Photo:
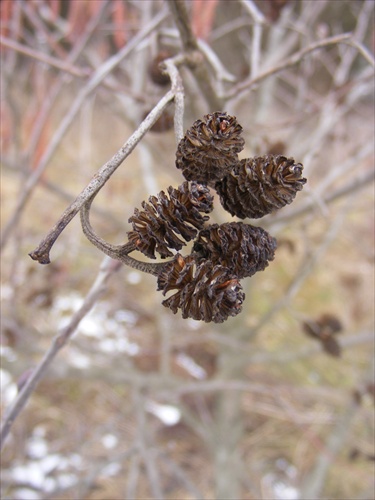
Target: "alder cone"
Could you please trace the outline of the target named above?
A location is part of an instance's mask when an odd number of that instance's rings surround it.
[[[325,313],[315,320],[308,320],[302,323],[304,332],[311,337],[320,341],[324,350],[325,351],[332,356],[336,357],[340,357],[341,353],[341,347],[335,336],[342,331],[343,327],[340,320],[334,315],[329,313]]]
[[[262,228],[253,226],[240,222],[233,222],[220,225],[214,224],[200,231],[197,238],[194,243],[193,250],[198,261],[209,259],[215,265],[220,265],[228,268],[234,275],[240,279],[254,275],[257,271],[263,271],[273,259],[277,245],[276,239],[271,236]]]
[[[218,181],[231,171],[233,167],[238,160],[237,153],[243,149],[244,145],[244,140],[241,136],[242,128],[238,123],[235,117],[229,115],[225,112],[213,112],[215,113],[205,115],[203,119],[195,121],[191,128],[188,129],[183,139],[179,143],[176,154],[176,167],[181,170],[186,179],[213,186]]]
[[[163,72],[160,65],[164,60],[172,56],[170,52],[165,50],[161,50],[151,62],[148,69],[151,80],[156,84],[160,86],[165,86],[170,84],[170,78],[168,74]]]
[[[242,219],[247,218],[259,218],[285,206],[293,201],[297,192],[303,189],[306,179],[302,177],[303,167],[301,163],[295,163],[294,159],[279,155],[267,155],[239,161],[232,171],[220,181],[216,183],[215,187],[220,197],[221,204],[229,213]]]
[[[163,306],[170,308],[175,314],[180,308],[184,319],[189,318],[209,322],[222,323],[230,317],[240,313],[245,296],[238,278],[233,276],[229,269],[219,265],[215,265],[210,261],[206,260],[198,264],[192,255],[184,257],[177,253],[174,260],[168,263],[158,278],[158,290],[162,291],[163,295],[172,290],[177,290],[174,294],[162,302]]]
[[[150,196],[147,204],[144,200],[142,204],[143,210],[134,209],[134,215],[128,219],[132,223],[133,231],[128,232],[128,240],[134,244],[137,249],[150,258],[156,258],[155,251],[163,258],[174,256],[170,249],[180,250],[189,241],[196,237],[198,230],[202,229],[209,217],[201,214],[211,212],[213,208],[213,198],[206,186],[194,183],[185,182],[176,189],[169,186],[167,195],[163,190],[156,196]]]

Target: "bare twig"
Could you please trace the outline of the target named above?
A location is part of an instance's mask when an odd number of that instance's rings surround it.
[[[70,74],[74,76],[83,77],[87,77],[91,72],[89,68],[85,69],[79,68],[70,63],[65,61],[48,55],[30,48],[27,46],[14,41],[7,38],[3,36],[0,36],[0,45],[7,47],[34,59],[38,60],[53,67],[57,68]]]
[[[168,74],[171,80],[171,89],[174,94],[175,113],[174,118],[174,122],[175,134],[177,145],[183,137],[184,133],[183,121],[184,113],[184,91],[182,82],[180,74],[178,70],[178,64],[181,64],[184,60],[183,56],[175,58],[167,59],[163,61],[163,66]]]
[[[256,77],[259,71],[260,60],[261,46],[262,33],[265,20],[264,16],[252,0],[241,0],[242,5],[247,9],[254,21],[252,41],[251,54],[251,63],[250,72],[251,70],[250,78],[253,79]]]
[[[19,393],[14,402],[5,414],[0,433],[0,449],[4,444],[5,440],[9,433],[14,422],[24,407],[40,381],[46,374],[47,370],[58,353],[67,343],[77,328],[80,322],[92,308],[98,299],[102,296],[106,289],[106,285],[112,274],[118,270],[121,266],[120,262],[116,262],[106,257],[103,261],[98,274],[82,305],[72,317],[68,325],[59,332],[54,339],[51,345],[38,365]]]
[[[151,263],[139,261],[128,256],[132,251],[136,250],[136,246],[132,243],[127,243],[123,245],[114,245],[110,244],[98,236],[92,229],[89,218],[90,207],[96,193],[85,202],[81,210],[81,224],[84,233],[91,243],[107,255],[114,259],[118,260],[127,265],[140,271],[152,274],[157,276],[165,267],[165,263]]]
[[[55,241],[61,233],[86,202],[101,189],[114,172],[129,155],[133,150],[137,144],[160,116],[169,103],[174,99],[174,92],[168,91],[166,95],[162,98],[151,112],[147,116],[128,140],[120,149],[94,176],[90,182],[71,205],[66,209],[57,222],[47,235],[35,250],[29,254],[32,259],[36,260],[42,264],[48,264],[50,261],[49,253]]]
[[[115,248],[107,244],[96,235],[89,224],[89,210],[94,197],[104,185],[114,172],[131,152],[159,117],[173,99],[175,103],[175,129],[177,142],[181,141],[183,134],[184,91],[179,73],[175,62],[181,63],[183,59],[179,60],[167,59],[164,63],[165,70],[171,78],[172,88],[158,103],[119,151],[102,167],[89,184],[66,210],[52,229],[34,252],[30,253],[31,258],[45,264],[50,263],[49,252],[58,236],[86,202],[82,221],[86,236],[97,246],[101,245],[102,250],[113,258],[119,258],[124,262],[124,257],[129,265],[145,271],[146,265],[126,256],[134,249],[119,247]],[[154,264],[155,269],[158,266]]]
[[[179,31],[184,50],[196,63],[189,65],[202,93],[206,100],[211,110],[220,110],[223,103],[218,97],[215,89],[212,84],[205,62],[204,56],[200,50],[197,40],[192,30],[185,2],[184,0],[169,0],[168,5],[172,13],[177,27]]]
[[[237,97],[239,93],[249,89],[265,79],[297,64],[307,55],[317,50],[342,43],[352,45],[352,34],[343,34],[324,39],[311,44],[307,47],[295,53],[291,56],[280,63],[275,65],[254,78],[251,78],[232,87],[232,88],[226,95],[227,98]]]

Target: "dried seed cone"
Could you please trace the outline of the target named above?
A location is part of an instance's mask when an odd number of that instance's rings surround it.
[[[128,221],[132,223],[133,231],[128,232],[128,240],[135,245],[137,249],[150,258],[155,258],[155,251],[163,258],[174,256],[170,249],[180,250],[187,242],[196,237],[198,230],[202,229],[209,217],[201,214],[211,212],[213,208],[213,198],[206,186],[194,183],[185,182],[176,189],[171,187],[168,188],[168,196],[163,190],[156,196],[150,196],[149,203],[143,202],[142,206],[143,210],[134,209],[134,214]]]
[[[178,254],[174,260],[166,265],[165,270],[158,276],[158,290],[162,290],[164,296],[169,290],[177,290],[174,294],[162,302],[164,306],[169,308],[175,313],[181,308],[183,319],[190,318],[207,322],[222,323],[230,317],[240,313],[245,296],[238,278],[234,277],[230,270],[220,265],[215,265],[208,260],[198,264],[192,255],[185,257]]]
[[[242,219],[247,218],[259,218],[285,206],[293,201],[297,192],[303,189],[306,179],[302,177],[303,166],[299,163],[295,163],[294,159],[279,155],[266,155],[264,156],[241,160],[227,176],[215,186],[223,206],[228,212]]]
[[[176,154],[176,167],[182,170],[182,173],[186,179],[214,186],[215,182],[221,180],[227,173],[231,171],[234,165],[238,160],[237,153],[243,149],[244,145],[244,140],[241,136],[242,128],[238,123],[235,117],[229,115],[225,112],[216,112],[211,114],[205,115],[203,119],[195,121],[191,128],[187,131],[183,139],[179,143]]]
[[[151,62],[148,69],[149,70],[149,74],[153,82],[158,85],[163,86],[170,84],[170,79],[169,75],[163,72],[159,64],[172,55],[171,53],[165,50],[161,50]]]
[[[220,225],[214,224],[200,231],[198,237],[194,243],[193,250],[198,262],[202,260],[209,259],[215,265],[220,265],[226,267],[236,276],[240,279],[254,275],[257,271],[263,271],[273,259],[277,245],[276,239],[270,236],[266,231],[259,227],[252,226],[241,222],[233,222]]]

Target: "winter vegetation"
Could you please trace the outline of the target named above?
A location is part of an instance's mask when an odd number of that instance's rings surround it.
[[[374,499],[374,221],[374,1],[368,0],[87,0],[1,0],[1,120],[1,496],[4,500],[227,499]],[[219,146],[212,156],[213,135]]]

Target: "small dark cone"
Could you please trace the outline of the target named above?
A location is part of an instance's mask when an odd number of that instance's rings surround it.
[[[157,196],[150,196],[149,203],[142,202],[142,211],[135,209],[134,214],[128,221],[132,223],[133,231],[128,232],[128,240],[135,245],[137,249],[150,258],[155,258],[155,252],[159,253],[162,258],[172,257],[173,253],[169,249],[180,250],[187,242],[196,237],[198,230],[202,229],[209,217],[200,214],[212,212],[213,206],[213,199],[207,187],[199,184],[185,182],[177,188],[168,187],[169,198],[162,190]]]
[[[266,231],[261,228],[238,222],[221,224],[214,224],[200,231],[198,237],[194,243],[193,250],[198,261],[208,259],[212,261],[214,265],[220,265],[228,268],[236,276],[240,279],[254,275],[257,271],[263,271],[273,259],[277,245],[276,239],[270,236]]]
[[[341,355],[341,347],[339,343],[335,338],[331,336],[332,337],[328,337],[321,342],[323,348],[326,353],[334,357],[340,357]]]
[[[241,136],[242,128],[237,122],[236,118],[229,115],[225,112],[217,112],[203,116],[203,120],[197,120],[186,133],[183,139],[179,143],[176,154],[176,167],[182,170],[184,177],[188,180],[193,180],[197,182],[214,186],[215,182],[221,180],[225,175],[231,171],[234,165],[238,160],[237,153],[243,149],[244,145],[244,140]]]
[[[151,62],[148,69],[149,70],[149,74],[151,78],[154,83],[160,86],[165,86],[170,84],[170,78],[168,74],[163,72],[160,65],[164,60],[172,56],[172,54],[165,50],[161,50]]]
[[[158,288],[164,295],[171,290],[177,290],[174,294],[162,302],[164,306],[169,308],[175,313],[181,308],[183,319],[190,318],[207,322],[222,323],[231,316],[235,316],[241,312],[243,302],[245,297],[239,280],[226,268],[208,261],[197,264],[195,259],[192,255],[185,257],[178,254],[174,260],[168,264],[158,278]]]
[[[324,313],[319,317],[315,320],[307,320],[302,323],[302,326],[305,333],[311,337],[324,341],[326,339],[338,334],[343,331],[343,326],[341,322],[338,317],[333,314],[329,313]]]
[[[293,158],[287,158],[281,155],[266,155],[264,156],[241,160],[228,175],[216,184],[215,188],[220,196],[220,200],[223,206],[229,213],[242,219],[247,218],[259,218],[285,206],[293,201],[297,192],[303,189],[306,179],[302,177],[303,166],[299,163],[295,163]]]
[[[328,313],[324,313],[316,320],[307,320],[302,323],[303,331],[309,336],[320,341],[324,351],[334,357],[341,357],[341,347],[335,336],[342,331],[343,327],[341,322],[335,315]]]
[[[172,112],[168,109],[166,109],[157,120],[150,129],[150,132],[161,133],[165,132],[172,129],[174,125],[174,117]],[[143,119],[147,117],[147,116],[151,110],[148,111],[143,114]]]

